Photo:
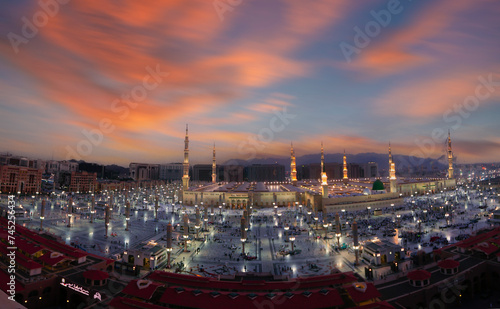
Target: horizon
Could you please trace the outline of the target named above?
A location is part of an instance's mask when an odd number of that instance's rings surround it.
[[[114,165],[124,168],[129,168],[130,163],[155,164],[182,164],[181,160],[177,161],[161,162],[146,162],[137,160],[128,162],[126,165],[115,163],[104,163],[97,161],[91,159],[93,158],[88,158],[88,160],[79,160],[72,158],[66,161],[74,161],[79,162],[83,161],[85,163],[105,166]],[[229,159],[222,162],[217,161],[217,165],[225,165],[231,161],[244,161],[250,164],[249,161],[256,160],[260,161],[271,160],[281,160],[290,159],[290,156],[275,156],[273,157],[260,157],[249,160],[234,158]],[[7,151],[0,151],[0,154],[8,153],[15,157],[23,157],[34,160],[52,161],[50,160],[58,161],[62,161],[64,160],[52,159],[46,159],[42,157],[33,157]],[[385,155],[384,153],[368,152],[361,153],[346,153],[347,159],[347,163],[362,164],[369,162],[349,162],[349,156],[354,156],[366,154]],[[454,162],[455,165],[500,164],[500,160],[495,162],[484,162],[462,163]],[[199,164],[210,165],[212,164],[211,159],[206,161],[192,161],[190,158],[190,167]],[[337,153],[325,153],[325,163],[342,163],[342,161],[328,161],[326,160],[328,156],[337,155],[343,155],[342,151]],[[296,156],[297,161],[306,156],[318,156],[318,165],[320,162],[320,152],[316,153],[312,153]],[[439,158],[426,157],[416,157],[425,160],[435,160],[446,166],[447,162],[443,158],[442,163]],[[408,155],[393,153],[393,158],[401,156],[406,156]],[[266,164],[264,163],[251,163],[254,164]],[[289,166],[285,164],[285,168],[289,168]],[[395,168],[400,169],[399,164]],[[312,163],[304,163],[308,165]],[[419,166],[418,164],[411,166]]]
[[[326,153],[386,153],[390,142],[394,154],[439,159],[445,152],[445,142],[450,131],[456,164],[487,164],[497,162],[500,151],[500,67],[498,60],[500,41],[495,39],[500,28],[500,7],[496,1],[471,2],[467,0],[334,2],[321,0],[306,4],[297,0],[267,2],[262,0],[233,2],[223,7],[201,0],[189,3],[165,1],[146,5],[130,0],[118,3],[51,1],[52,6],[24,0],[14,2],[1,0],[4,8],[0,14],[0,62],[3,69],[0,75],[0,104],[2,112],[0,147],[9,152],[32,158],[72,159],[126,166],[131,162],[182,162],[185,125],[189,124],[190,165],[212,161],[212,146],[215,141],[218,162],[259,158],[288,157],[291,141],[298,157],[318,152],[323,141]]]

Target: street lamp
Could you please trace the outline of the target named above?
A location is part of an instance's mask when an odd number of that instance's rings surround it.
[[[285,234],[285,243],[288,237],[288,233],[289,227],[287,223],[284,228]]]
[[[289,239],[291,243],[291,250],[294,251],[294,245],[295,237],[293,236],[292,235]]]
[[[323,227],[325,231],[325,233],[324,238],[327,239],[328,228],[328,224],[325,220],[325,222],[323,222]]]

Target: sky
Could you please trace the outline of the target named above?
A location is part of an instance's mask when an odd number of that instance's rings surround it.
[[[457,163],[498,162],[500,151],[500,1],[441,0],[437,1],[387,0],[338,1],[334,0],[188,0],[149,1],[119,0],[64,0],[16,1],[0,0],[0,150],[34,158],[63,160],[72,158],[89,162],[126,165],[132,162],[162,163],[183,161],[185,125],[189,124],[190,158],[193,163],[210,163],[215,142],[218,161],[289,156],[292,141],[297,156],[319,152],[321,141],[327,153],[386,152],[390,141],[393,153],[438,158],[444,154],[446,136],[450,130]]]

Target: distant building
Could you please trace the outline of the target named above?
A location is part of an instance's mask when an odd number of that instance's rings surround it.
[[[312,164],[301,165],[299,168],[299,179],[319,179],[321,172],[321,167],[320,163],[310,163]],[[328,179],[343,179],[343,164],[334,162],[329,163],[325,163],[325,171],[328,176]],[[351,179],[363,178],[365,173],[365,166],[354,163],[347,163],[348,178]],[[375,167],[375,173],[377,172]]]
[[[278,181],[285,181],[285,166],[278,164],[254,164],[248,167],[247,166],[248,176],[248,181],[255,182]]]
[[[159,175],[160,165],[158,164],[136,163],[130,163],[129,168],[130,172],[130,176],[133,180],[137,181],[148,180],[157,180],[159,179]]]
[[[368,163],[360,165],[361,171],[361,178],[370,178],[379,177],[378,166],[379,165],[375,162],[368,162]]]
[[[219,179],[219,181],[232,182],[232,181],[237,182],[242,182],[244,179],[244,166],[240,165],[225,165],[223,166],[222,167],[222,173],[218,175]]]
[[[195,181],[207,181],[207,182],[212,180],[212,165],[210,164],[196,164],[195,166],[194,164],[192,171],[193,175],[192,179]]]
[[[160,164],[159,169],[159,178],[160,180],[173,181],[180,180],[182,179],[183,171],[183,167],[182,163],[170,163],[168,164]]]
[[[32,194],[37,192],[41,192],[42,169],[30,167],[30,163],[31,161],[25,158],[15,157],[9,157],[7,158],[3,157],[3,162],[0,163],[0,191],[3,193],[11,193]]]
[[[85,193],[89,192],[93,192],[97,190],[97,173],[90,173],[83,171],[85,172],[72,172],[71,175],[69,188],[68,192],[78,192],[80,193],[85,192]]]

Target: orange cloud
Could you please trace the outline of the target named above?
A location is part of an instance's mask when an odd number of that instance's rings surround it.
[[[432,50],[439,49],[439,44],[434,43],[433,40],[438,38],[442,41],[449,40],[452,35],[448,27],[459,19],[459,15],[476,4],[466,0],[444,0],[437,2],[432,2],[422,11],[414,15],[411,21],[407,25],[397,29],[386,29],[382,28],[384,39],[380,36],[373,38],[370,44],[361,50],[359,56],[355,57],[353,62],[349,64],[342,63],[341,66],[346,69],[351,69],[363,71],[369,75],[377,76],[398,73],[405,69],[414,68],[418,67],[424,64],[433,63],[436,59],[429,53],[422,53],[421,48],[428,48]],[[401,14],[410,14],[406,11],[411,9],[403,6],[403,10]]]
[[[455,114],[462,110],[468,114],[476,109],[471,111],[467,101],[470,96],[476,97],[478,87],[480,87],[479,96],[488,96],[488,99],[477,99],[479,105],[488,104],[490,97],[496,97],[500,96],[500,92],[496,91],[492,92],[482,86],[480,79],[481,75],[486,81],[490,73],[486,72],[467,72],[467,74],[463,73],[448,74],[444,75],[417,81],[403,83],[395,87],[381,97],[375,100],[374,111],[380,114],[391,114],[399,115],[406,118],[423,119],[452,112]],[[498,75],[493,75],[493,80],[498,81]]]

